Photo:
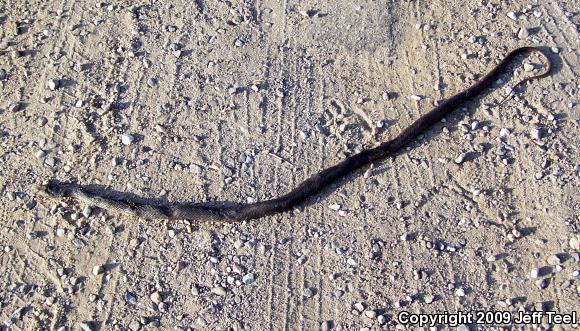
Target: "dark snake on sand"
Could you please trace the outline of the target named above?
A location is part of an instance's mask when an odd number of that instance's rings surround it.
[[[367,149],[346,158],[338,164],[318,172],[285,195],[268,200],[245,204],[243,203],[217,206],[206,203],[176,203],[172,204],[156,203],[104,193],[87,186],[82,186],[75,183],[61,183],[53,180],[40,188],[43,192],[53,197],[69,197],[77,199],[89,205],[146,219],[156,219],[177,220],[184,219],[204,221],[212,221],[235,222],[259,218],[289,210],[322,191],[332,183],[357,170],[378,160],[395,156],[401,152],[403,148],[465,102],[479,95],[497,81],[500,75],[517,56],[526,53],[536,53],[543,59],[546,70],[541,74],[521,80],[516,86],[532,80],[548,76],[551,71],[552,64],[548,57],[539,49],[535,47],[522,47],[512,51],[494,68],[480,80],[465,90],[441,102],[433,109],[419,118],[393,139],[373,148]]]

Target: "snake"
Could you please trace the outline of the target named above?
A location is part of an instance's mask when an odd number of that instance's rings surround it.
[[[321,193],[338,180],[356,172],[362,168],[383,159],[401,154],[408,145],[464,103],[475,98],[498,81],[501,75],[516,57],[523,54],[536,54],[541,58],[545,68],[542,73],[523,79],[513,87],[508,95],[511,95],[516,87],[527,82],[549,76],[552,70],[552,63],[548,56],[538,47],[527,46],[516,49],[510,52],[484,76],[466,89],[440,102],[431,110],[421,116],[392,139],[372,148],[365,149],[344,159],[336,164],[312,175],[287,193],[275,198],[261,201],[244,203],[180,202],[161,202],[148,200],[126,193],[100,189],[90,185],[81,185],[74,182],[63,182],[53,179],[43,183],[38,188],[41,192],[54,198],[71,198],[79,200],[87,205],[118,213],[134,216],[144,219],[238,222],[260,218],[279,213],[286,212],[301,205],[306,201]]]

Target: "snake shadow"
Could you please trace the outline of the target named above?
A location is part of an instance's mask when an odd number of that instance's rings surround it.
[[[146,197],[128,192],[123,192],[114,190],[102,185],[95,184],[83,185],[72,183],[65,183],[57,181],[51,181],[50,185],[76,185],[88,192],[104,197],[120,201],[125,201],[137,204],[159,206],[192,205],[199,207],[215,208],[245,206],[245,203],[230,201],[199,202],[189,202],[185,201],[171,202],[166,197],[154,198]],[[440,123],[436,124],[423,133],[420,138],[412,142],[407,146],[412,149],[417,148],[428,143],[440,134],[442,125],[450,127],[456,127],[460,120],[473,113],[475,108],[473,105],[478,105],[490,94],[510,82],[504,79],[502,84],[493,88],[488,89],[476,98],[464,102],[463,105],[472,105],[472,107],[467,107],[468,110],[449,114],[446,118],[446,123]],[[328,186],[316,194],[307,198],[297,206],[301,209],[309,207],[327,198],[337,190],[337,188],[355,180],[360,176],[369,165],[367,165],[342,178],[338,179]],[[552,75],[561,71],[563,66],[563,61],[547,47],[539,47],[548,57],[552,63],[551,74]],[[404,148],[400,151],[375,163],[381,163],[387,158],[395,158],[399,155],[408,152],[408,148]],[[521,93],[526,90],[524,85],[517,93]],[[514,61],[514,63],[519,63],[522,61]],[[290,214],[294,211],[288,211]]]

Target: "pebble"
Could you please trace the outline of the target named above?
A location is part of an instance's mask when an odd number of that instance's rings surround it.
[[[422,100],[422,96],[416,95],[411,95],[410,98],[415,101],[419,101]]]
[[[381,325],[385,324],[387,320],[385,316],[383,315],[379,315],[377,318],[377,320],[379,324],[380,325]]]
[[[357,311],[362,313],[363,312],[365,308],[362,302],[358,302],[354,304],[354,307]]]
[[[547,262],[551,265],[558,265],[562,263],[562,262],[561,258],[557,255],[552,255],[548,258]]]
[[[192,164],[191,166],[190,164],[190,171],[195,174],[201,174],[203,170],[202,167],[196,164]]]
[[[22,109],[22,104],[18,102],[15,103],[9,106],[9,111],[13,112],[17,112]]]
[[[507,14],[508,17],[513,20],[516,21],[518,20],[518,14],[512,11],[509,11]]]
[[[542,130],[540,128],[536,127],[535,127],[531,129],[530,134],[532,139],[536,140],[540,140],[542,137]]]
[[[133,320],[129,325],[129,329],[132,331],[139,331],[141,328],[141,323],[137,320]]]
[[[333,204],[329,206],[329,210],[330,209],[334,211],[337,211],[341,209],[341,206],[338,204]]]
[[[82,211],[82,213],[81,211],[82,215],[86,218],[89,218],[91,216],[92,212],[92,208],[89,206],[85,206]]]
[[[252,273],[248,273],[242,277],[242,282],[247,285],[251,284],[255,282],[255,275]]]
[[[47,83],[48,88],[53,91],[57,89],[60,85],[59,81],[55,79],[50,79]]]
[[[158,83],[157,79],[153,77],[150,77],[147,81],[147,85],[150,87],[155,87]]]
[[[523,68],[524,66],[524,71],[529,72],[533,71],[535,68],[533,64],[529,63],[524,63]]]
[[[538,268],[533,268],[530,272],[530,277],[536,279],[534,278],[538,278],[540,273],[540,269]]]
[[[221,286],[217,286],[217,287],[212,288],[211,292],[214,294],[221,296],[225,296],[227,293],[226,289]]]
[[[454,161],[456,164],[460,164],[464,162],[466,158],[467,154],[468,153],[463,153],[459,155],[454,159]]]
[[[569,243],[570,248],[574,250],[580,250],[580,236],[572,236],[574,237],[570,238]]]
[[[131,135],[127,134],[123,134],[122,136],[121,134],[121,140],[124,145],[129,145],[133,142],[135,138]]]
[[[81,248],[85,246],[84,240],[83,242],[81,239],[77,238],[73,238],[71,241],[77,248]]]
[[[23,54],[18,50],[12,50],[10,53],[10,57],[13,59],[17,59],[21,57]]]
[[[94,329],[92,323],[88,322],[81,322],[79,325],[80,329],[84,331],[95,331],[95,327]]]
[[[540,279],[536,281],[536,286],[541,289],[545,289],[546,288],[548,284],[546,279]]]
[[[159,304],[162,300],[161,294],[159,292],[155,291],[156,292],[151,293],[150,297],[151,301],[157,304]]]
[[[520,39],[524,39],[528,38],[530,34],[528,29],[524,27],[521,27],[518,33],[518,38]]]
[[[511,133],[511,131],[510,130],[506,128],[502,128],[500,131],[500,137],[505,137],[510,135]]]
[[[457,327],[457,331],[471,331],[471,328],[468,326],[464,324],[462,324]]]
[[[207,326],[207,321],[202,316],[198,316],[197,320],[196,318],[196,323],[201,326],[203,327]]]
[[[198,286],[194,285],[191,289],[191,294],[195,296],[198,296],[200,294],[200,290]]]
[[[46,152],[42,150],[40,150],[35,153],[35,157],[41,159],[39,158],[44,158],[46,156]]]
[[[333,325],[331,321],[322,321],[320,327],[321,331],[328,331],[332,329]]]
[[[5,69],[1,68],[0,69],[0,80],[5,80],[7,77],[7,73]]]
[[[465,296],[465,290],[462,288],[458,288],[455,292],[456,296],[463,297]]]
[[[124,297],[126,302],[132,305],[137,305],[137,296],[134,296],[136,295],[132,293],[128,291],[126,292]]]
[[[425,303],[429,304],[433,302],[435,298],[433,295],[426,295],[424,299]]]
[[[96,276],[101,274],[104,273],[105,270],[103,266],[101,265],[95,265],[92,270],[93,275],[95,275]]]
[[[172,52],[180,50],[182,48],[180,44],[174,43],[170,43],[168,47],[171,52],[172,50]]]
[[[54,167],[55,166],[57,161],[56,162],[56,158],[52,157],[50,157],[45,160],[45,164],[51,167]]]
[[[401,241],[410,241],[412,239],[412,235],[409,233],[403,233],[400,237]]]
[[[42,116],[40,116],[37,120],[37,125],[40,127],[45,126],[48,121],[46,117]]]
[[[166,312],[168,308],[168,305],[166,303],[162,302],[160,304],[159,302],[158,308],[160,312]]]
[[[377,314],[375,310],[366,310],[365,313],[365,315],[369,318],[373,319],[376,318]]]
[[[471,130],[475,130],[478,129],[479,125],[479,122],[475,120],[471,122]]]
[[[309,298],[310,298],[314,296],[314,291],[309,287],[308,287],[304,289],[304,294],[303,292],[304,297]]]
[[[560,53],[560,49],[558,47],[554,46],[552,48],[551,46],[551,51],[556,54]]]

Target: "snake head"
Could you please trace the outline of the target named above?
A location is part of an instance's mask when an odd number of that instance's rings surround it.
[[[53,197],[61,197],[66,196],[67,192],[67,185],[59,182],[55,180],[48,180],[50,181],[35,186],[35,190],[40,193],[43,194]]]

